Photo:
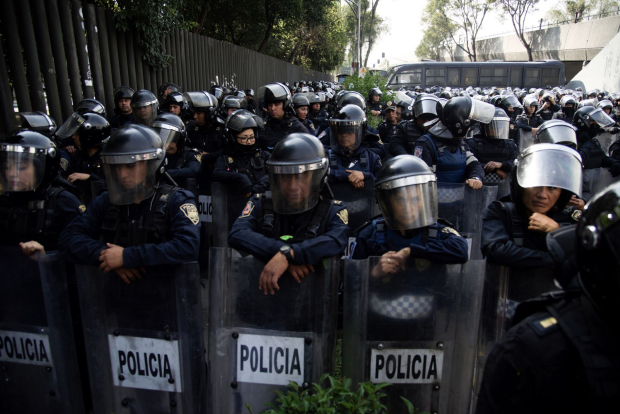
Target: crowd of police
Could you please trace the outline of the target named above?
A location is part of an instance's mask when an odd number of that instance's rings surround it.
[[[566,90],[560,87],[542,89],[418,87],[394,92],[395,100],[383,102],[381,89],[374,88],[367,97],[332,82],[270,83],[255,91],[213,86],[210,91],[184,91],[170,82],[159,87],[158,94],[121,85],[114,93],[114,107],[111,112],[95,99],[85,99],[59,128],[45,112],[19,113],[21,127],[0,139],[0,197],[1,245],[18,247],[31,260],[54,251],[71,264],[98,266],[107,277],[119,277],[127,284],[140,283],[152,267],[197,262],[201,248],[210,247],[202,232],[196,197],[211,194],[212,183],[223,183],[228,191],[244,201],[228,234],[229,246],[264,263],[256,287],[266,295],[280,295],[281,278],[292,278],[300,284],[326,258],[345,255],[354,260],[378,257],[370,275],[378,281],[426,261],[443,265],[464,264],[475,254],[456,224],[442,218],[437,186],[462,183],[469,192],[496,186],[497,194],[482,211],[461,210],[482,222],[479,249],[488,262],[508,267],[531,269],[558,266],[551,279],[561,291],[523,303],[516,311],[511,328],[488,356],[477,403],[477,413],[538,412],[583,412],[608,406],[620,392],[620,358],[615,303],[620,297],[620,183],[620,141],[613,138],[619,131],[620,95],[603,91]],[[349,226],[355,212],[346,207],[364,198],[370,204],[377,204],[381,214],[373,217],[366,211],[360,227]],[[382,119],[377,129],[368,126],[367,115]],[[596,179],[612,184],[598,192]],[[213,209],[226,208],[213,199]]]

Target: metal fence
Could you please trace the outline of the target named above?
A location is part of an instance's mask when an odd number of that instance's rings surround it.
[[[161,70],[155,70],[142,59],[139,34],[136,30],[117,31],[111,11],[77,0],[1,0],[0,5],[0,54],[5,58],[0,61],[0,133],[6,133],[16,126],[15,112],[46,111],[59,124],[73,112],[73,105],[85,98],[95,98],[102,102],[110,113],[113,108],[113,92],[116,87],[124,85],[137,89],[147,89],[156,93],[159,86],[165,82],[172,82],[182,87],[184,91],[208,90],[213,83],[227,83],[243,89],[256,88],[275,81],[318,80],[334,80],[331,75],[293,65],[281,60],[224,42],[184,31],[177,30],[161,39],[167,54],[174,57],[173,63]]]

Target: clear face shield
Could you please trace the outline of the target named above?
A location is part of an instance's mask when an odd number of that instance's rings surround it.
[[[56,134],[59,138],[69,138],[76,134],[81,124],[85,122],[84,118],[83,118],[76,112],[74,112],[57,131]]]
[[[551,120],[542,124],[536,134],[535,143],[540,143],[559,144],[567,146],[576,150],[577,148],[576,128],[573,126],[563,121]]]
[[[330,145],[337,153],[345,155],[351,155],[361,144],[363,133],[363,121],[335,120],[330,120]]]
[[[545,187],[557,187],[568,191],[579,196],[581,195],[582,179],[582,164],[580,155],[574,150],[564,146],[552,144],[538,144],[529,148],[519,155],[517,169],[517,177],[518,183],[522,188]]]
[[[415,117],[417,118],[424,114],[435,115],[433,116],[437,117],[437,110],[436,108],[439,101],[438,99],[427,96],[422,95],[416,99],[413,106],[414,112]]]
[[[157,117],[157,110],[158,106],[157,104],[157,100],[153,101],[138,103],[132,103],[132,110],[137,122],[141,124],[149,126],[153,120]]]
[[[379,206],[389,228],[393,230],[409,230],[429,226],[437,221],[438,213],[438,206],[436,180],[435,175],[424,175],[403,178],[390,181],[375,186],[375,192]]]
[[[156,180],[157,170],[160,165],[163,158],[163,151],[159,148],[157,152],[145,154],[131,155],[107,155],[102,157],[103,168],[109,193],[110,203],[117,205],[127,205],[140,202],[153,195],[156,189]]]
[[[506,117],[494,117],[490,123],[484,125],[485,131],[487,137],[493,139],[508,139],[509,137],[510,118]]]
[[[20,117],[20,128],[29,128],[42,133],[47,136],[53,134],[56,129],[56,125],[54,121],[46,114],[42,112],[22,112],[24,113],[19,113]]]
[[[318,202],[322,183],[326,176],[328,165],[327,159],[323,159],[321,162],[310,164],[290,166],[272,165],[268,165],[269,178],[273,201],[273,207],[275,212],[281,214],[295,214],[304,212],[313,208]]]
[[[46,160],[46,151],[42,149],[24,147],[17,145],[5,145],[0,147],[0,194],[11,192],[25,192],[35,190],[39,185],[44,177]],[[49,151],[56,151],[53,148]]]
[[[597,108],[597,109],[589,114],[591,120],[594,120],[599,126],[603,128],[607,128],[611,126],[615,123],[613,119],[608,115],[600,108]]]
[[[164,145],[164,151],[167,151],[171,143],[177,143],[179,139],[182,135],[184,131],[177,127],[173,125],[167,123],[159,122],[153,122],[150,126],[157,131]]]
[[[493,120],[495,112],[495,108],[493,105],[477,100],[471,100],[472,105],[471,108],[470,113],[468,118],[485,124],[489,123]]]

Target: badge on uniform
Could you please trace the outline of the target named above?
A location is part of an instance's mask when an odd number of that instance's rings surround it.
[[[392,101],[388,101],[387,104],[388,108],[389,107],[392,105]]]
[[[460,235],[455,229],[445,226],[442,230],[443,233],[451,233],[455,235],[460,237]]]
[[[316,138],[320,139],[326,135],[326,131],[324,131]]]
[[[199,216],[198,211],[195,205],[191,203],[187,203],[180,206],[180,210],[184,213],[186,217],[188,217],[193,224],[196,225],[199,223]]]
[[[64,158],[61,158],[60,160],[60,164],[61,168],[65,171],[67,171],[69,164],[68,160]]]
[[[78,206],[78,208],[81,213],[84,213],[86,210],[86,206],[82,204]]]
[[[576,221],[579,221],[582,215],[582,211],[580,210],[575,210],[571,215],[572,219]]]
[[[196,154],[195,157],[198,161],[199,162],[201,162],[201,154]]]
[[[252,201],[248,201],[240,217],[241,218],[249,217],[251,214],[255,206],[253,202]]]
[[[510,129],[514,129],[515,128],[514,124],[510,124]]]
[[[416,148],[415,146],[414,155],[416,157],[421,158],[423,151],[423,147],[419,146],[417,146]]]
[[[337,214],[338,217],[342,220],[345,225],[348,225],[348,211],[345,209],[341,209]]]

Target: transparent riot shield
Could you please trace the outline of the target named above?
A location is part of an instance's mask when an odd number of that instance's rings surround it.
[[[482,221],[482,214],[488,205],[496,199],[498,188],[497,186],[484,186],[478,190],[474,190],[465,184],[441,183],[437,183],[438,199],[438,213],[439,218],[449,221],[461,235],[467,238],[470,251],[470,259],[482,259],[480,248]]]
[[[617,137],[617,134],[612,134],[608,132],[602,132],[596,136],[596,138],[599,142],[605,154],[609,154],[609,148],[615,141]]]
[[[366,381],[392,383],[390,387],[382,389],[388,396],[385,404],[389,413],[408,413],[399,396],[409,399],[420,412],[463,413],[468,411],[472,400],[476,348],[480,318],[480,303],[482,298],[485,260],[471,260],[463,265],[443,265],[420,259],[411,260],[399,274],[382,275],[378,265],[380,257],[371,257],[363,261],[349,260],[345,262],[343,339],[343,375],[353,380],[354,384]]]
[[[611,184],[619,180],[620,180],[620,177],[612,177],[611,174],[607,168],[596,168],[594,169],[587,169],[583,170],[583,198],[587,201],[593,196]]]
[[[350,229],[354,231],[372,218],[380,213],[374,194],[374,180],[365,180],[363,189],[357,190],[352,187],[350,183],[330,183],[329,185],[336,200],[343,201],[347,207]]]
[[[519,131],[519,142],[518,144],[519,152],[522,152],[529,147],[534,144],[534,138],[531,130],[529,131],[524,130],[526,129],[520,128]]]
[[[213,242],[212,247],[228,247],[228,236],[235,220],[241,215],[248,200],[248,198],[242,195],[233,187],[227,186],[223,183],[217,183],[213,182],[211,186],[212,198],[212,204],[214,205],[213,218]]]
[[[546,292],[558,290],[558,288],[554,283],[554,267],[538,268],[512,268],[492,263],[487,263],[485,274],[484,291],[482,302],[482,314],[477,354],[477,367],[476,390],[478,390],[486,361],[489,354],[494,345],[511,326],[515,311],[519,303],[536,297]]]
[[[0,283],[0,413],[48,414],[85,413],[69,302],[69,296],[64,262],[55,254],[39,256],[38,263],[24,255],[19,247],[0,247],[0,266],[2,270]]]
[[[147,268],[141,279],[127,284],[114,272],[104,274],[95,266],[77,266],[78,284],[94,410],[94,414],[123,413],[199,413],[204,410],[204,396],[205,370],[200,301],[200,278],[198,264],[194,262],[185,265],[152,267]]]
[[[308,388],[312,382],[317,382],[323,373],[333,373],[335,354],[335,343],[339,273],[339,261],[334,258],[315,264],[315,271],[298,283],[286,272],[279,280],[279,290],[273,295],[265,295],[258,289],[260,276],[265,264],[250,256],[243,257],[233,249],[212,248],[210,258],[210,296],[208,397],[210,413],[236,413],[247,412],[245,405],[249,405],[253,412],[261,412],[266,409],[265,404],[276,400],[275,390],[284,391],[289,381],[296,382],[301,387]]]

